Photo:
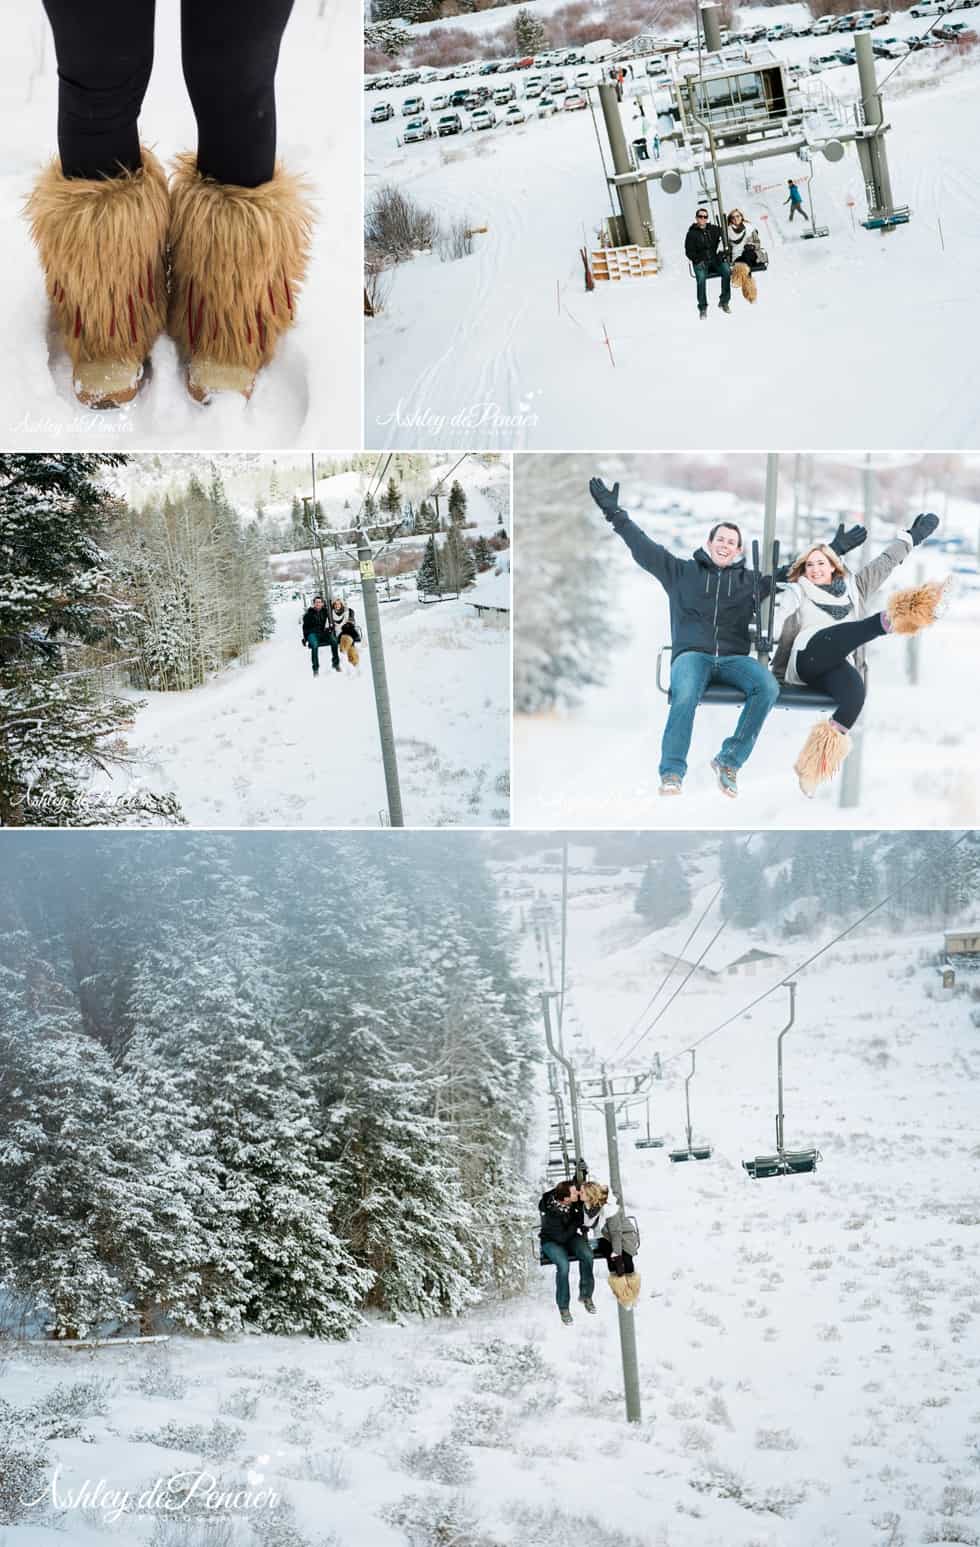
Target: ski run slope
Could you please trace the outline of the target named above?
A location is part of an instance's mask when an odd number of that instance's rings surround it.
[[[683,243],[699,195],[693,176],[674,197],[649,185],[662,271],[656,277],[584,290],[580,247],[589,246],[610,208],[591,113],[584,111],[399,147],[402,98],[452,90],[455,81],[364,95],[364,116],[387,97],[397,116],[385,124],[366,124],[367,196],[393,182],[447,224],[456,218],[487,231],[474,237],[472,255],[450,263],[426,253],[389,271],[385,312],[366,323],[366,443],[407,447],[483,445],[547,450],[584,443],[597,449],[912,446],[925,450],[976,444],[978,387],[977,325],[968,278],[980,265],[980,195],[972,153],[980,60],[944,49],[912,55],[886,90],[887,140],[895,201],[911,205],[912,221],[886,235],[860,228],[866,201],[854,148],[836,165],[781,156],[722,173],[723,198],[762,230],[771,260],[753,307],[735,292],[730,317],[717,311],[718,280],[709,282],[709,313],[701,325]],[[808,241],[783,205],[788,176],[797,178],[831,237]],[[846,103],[857,96],[857,69],[839,67],[814,78]],[[650,92],[640,65],[621,109],[628,140],[641,125],[631,91],[641,90],[652,125]],[[830,50],[825,39],[802,38],[769,46],[791,62]],[[929,22],[896,15],[888,33],[922,32]],[[897,61],[877,61],[880,81]]]
[[[230,1547],[277,1541],[331,1547],[568,1547],[873,1547],[977,1540],[980,1413],[978,1401],[980,1050],[965,999],[940,999],[926,956],[937,949],[938,932],[904,935],[866,927],[801,977],[795,1028],[785,1042],[787,1139],[822,1151],[814,1175],[752,1182],[740,1161],[772,1147],[776,1034],[787,1018],[784,989],[702,1049],[693,1099],[696,1132],[715,1146],[711,1161],[671,1167],[664,1151],[634,1151],[632,1130],[619,1134],[626,1206],[640,1218],[642,1295],[634,1314],[644,1417],[635,1428],[624,1421],[616,1308],[599,1266],[594,1318],[573,1305],[574,1325],[563,1328],[554,1308],[552,1271],[529,1264],[526,1287],[453,1323],[369,1324],[347,1345],[260,1335],[230,1342],[176,1337],[168,1347],[120,1347],[83,1356],[61,1349],[8,1352],[3,1395],[16,1404],[43,1399],[58,1383],[99,1378],[112,1382],[104,1416],[86,1416],[79,1436],[53,1443],[62,1506],[3,1532],[4,1547],[84,1547],[207,1540],[199,1524],[171,1520],[168,1536],[145,1515],[107,1520],[103,1510],[64,1507],[86,1477],[134,1492],[181,1470],[280,1493],[295,1536],[246,1509],[222,1539]],[[690,921],[641,938],[631,906],[641,871],[611,877],[571,877],[566,1035],[584,1074],[598,1072],[588,1053],[610,1055],[662,976],[662,952],[678,951],[708,893],[696,892]],[[692,983],[657,1032],[665,1079],[654,1087],[654,1125],[672,1144],[683,1138],[683,1060],[669,1057],[781,976],[795,960],[775,934],[730,931],[709,961],[722,967],[750,944],[781,953],[767,976]],[[210,1426],[221,1418],[232,1451],[219,1463],[154,1441],[165,1424]],[[510,872],[516,921],[524,891],[559,899],[560,869],[527,856]],[[541,1096],[541,1134],[528,1175],[527,1224],[530,1244],[543,1165],[546,1106]],[[605,1177],[602,1119],[587,1112],[584,1143],[596,1177]],[[529,933],[523,963],[538,986],[543,980]],[[572,871],[590,854],[572,846]]]
[[[136,763],[129,776],[154,789],[174,791],[190,825],[202,827],[309,827],[378,826],[388,815],[367,637],[362,638],[359,667],[331,670],[329,649],[321,652],[319,677],[313,678],[309,653],[300,640],[303,603],[289,599],[275,607],[275,636],[254,648],[250,660],[217,673],[205,686],[184,692],[139,694],[144,703],[126,740]],[[500,602],[501,578],[487,574],[461,598],[421,607],[413,590],[380,611],[405,824],[409,826],[506,825],[509,813],[509,629],[481,621],[471,604],[485,596],[489,605]],[[349,598],[365,635],[359,593]],[[126,788],[127,775],[117,775],[112,788]]]
[[[356,7],[297,0],[283,39],[277,83],[278,151],[287,167],[310,177],[319,215],[313,258],[298,310],[296,328],[282,340],[273,364],[260,374],[250,402],[229,396],[202,408],[185,391],[174,344],[163,337],[152,350],[152,376],[131,406],[103,414],[82,408],[73,397],[69,359],[49,329],[43,278],[20,209],[38,171],[55,150],[57,80],[52,36],[40,5],[5,6],[3,68],[0,72],[0,124],[4,149],[0,164],[0,214],[4,230],[5,351],[0,376],[0,422],[4,447],[75,449],[228,448],[356,445],[360,442],[361,314],[359,72],[360,18]],[[195,143],[195,126],[180,68],[178,0],[157,0],[155,67],[141,118],[141,135],[164,161]]]
[[[660,744],[669,704],[654,682],[657,653],[670,639],[668,600],[659,582],[636,565],[622,543],[615,555],[618,583],[611,615],[622,639],[609,645],[610,661],[605,683],[585,689],[577,708],[514,717],[514,822],[527,827],[934,827],[975,825],[980,807],[980,709],[973,681],[980,600],[976,575],[954,575],[945,615],[918,639],[918,685],[907,682],[908,643],[892,636],[869,646],[868,696],[862,717],[860,793],[857,806],[839,809],[840,777],[808,800],[799,791],[792,765],[818,712],[778,707],[769,715],[750,758],[739,775],[738,799],[723,796],[708,763],[737,724],[739,706],[701,705],[696,715],[683,795],[672,799],[658,796]],[[642,528],[680,554],[693,552],[713,522],[726,515],[755,531],[757,518],[727,494],[682,492],[677,497],[698,512],[680,522],[674,540],[640,509],[634,517]],[[923,579],[945,578],[959,561],[930,546],[917,551],[895,572],[880,593],[882,606],[890,593]],[[879,552],[886,536],[882,525],[875,540],[851,559]]]

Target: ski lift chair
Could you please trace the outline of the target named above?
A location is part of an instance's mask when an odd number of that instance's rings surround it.
[[[780,1033],[777,1042],[777,1086],[776,1149],[775,1153],[756,1156],[753,1160],[743,1161],[743,1167],[752,1179],[765,1179],[770,1177],[809,1173],[815,1171],[818,1162],[822,1157],[816,1148],[796,1150],[788,1150],[784,1144],[783,1079],[782,1040],[794,1024],[795,1014],[795,981],[787,985],[790,992],[790,1019]]]
[[[686,1127],[686,1147],[669,1151],[669,1161],[676,1163],[692,1160],[705,1160],[711,1158],[713,1151],[709,1144],[694,1145],[692,1141],[692,1130],[689,1088],[695,1072],[695,1049],[690,1049],[691,1069],[685,1080]]]
[[[634,1147],[641,1150],[660,1148],[664,1147],[664,1138],[651,1135],[650,1114],[650,1100],[648,1095],[646,1102],[646,1133],[645,1137],[634,1140]]]
[[[755,591],[755,637],[757,650],[767,666],[773,649],[776,590],[775,583],[771,588],[768,600],[768,615],[764,620],[758,542],[754,540],[752,545]],[[837,707],[836,700],[814,688],[781,683],[776,708],[791,708],[831,712]],[[741,690],[729,684],[712,682],[705,689],[699,702],[709,704],[743,704],[745,695]],[[669,669],[672,646],[668,643],[659,648],[656,666],[656,686],[671,701]],[[779,542],[773,542],[771,572],[774,576],[778,567]]]

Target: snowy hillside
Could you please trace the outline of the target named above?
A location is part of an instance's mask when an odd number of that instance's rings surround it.
[[[175,793],[189,822],[198,827],[311,827],[378,826],[387,807],[367,639],[362,640],[360,665],[333,673],[325,650],[319,677],[314,678],[300,628],[304,602],[287,599],[275,608],[275,636],[255,649],[249,662],[224,670],[203,687],[186,692],[139,694],[146,701],[127,739],[137,762],[131,778]],[[421,607],[413,589],[380,610],[405,820],[407,826],[496,825],[509,821],[509,632],[480,622],[469,603],[500,582],[488,574],[459,599]],[[363,609],[356,589],[349,595],[363,633]]]
[[[552,1270],[529,1264],[526,1286],[453,1322],[370,1323],[347,1344],[261,1335],[235,1340],[175,1338],[167,1345],[73,1353],[66,1349],[7,1350],[4,1398],[63,1416],[65,1434],[49,1447],[62,1470],[33,1522],[6,1528],[4,1547],[100,1547],[111,1541],[206,1547],[218,1528],[227,1547],[563,1547],[578,1535],[599,1547],[882,1547],[975,1539],[978,1440],[976,1323],[980,1241],[979,1049],[968,996],[942,997],[934,965],[939,929],[905,932],[880,920],[863,927],[799,977],[796,1023],[785,1042],[787,1138],[821,1151],[815,1174],[752,1182],[740,1162],[772,1146],[776,1035],[787,1019],[783,989],[702,1047],[692,1099],[696,1135],[712,1142],[711,1160],[672,1166],[664,1150],[636,1151],[632,1127],[618,1132],[627,1207],[640,1219],[642,1291],[635,1318],[644,1414],[635,1428],[624,1421],[616,1309],[599,1267],[594,1318],[573,1303],[574,1325],[564,1328],[554,1310]],[[690,873],[702,880],[685,923],[643,936],[632,908],[640,869],[597,863],[593,844],[571,846],[566,1036],[586,1080],[640,1015],[701,910],[714,866],[700,850]],[[689,985],[655,1031],[665,1077],[653,1085],[655,1132],[682,1139],[684,1048],[774,983],[836,931],[829,927],[791,949],[773,917],[770,929],[725,931],[709,960],[722,974]],[[523,965],[536,989],[550,981],[527,919],[530,898],[557,911],[561,880],[552,834],[495,838],[493,864],[521,934]],[[243,1492],[230,1522],[205,1528],[202,1509],[167,1521],[135,1499],[157,1477],[203,1472]],[[538,1104],[542,1143],[528,1165],[528,1252],[543,1167],[547,1106]],[[722,971],[749,945],[776,953],[766,972],[741,978]],[[606,1176],[602,1118],[585,1113],[585,1146],[594,1176]],[[84,1480],[102,1478],[103,1497],[77,1498]],[[720,922],[712,913],[690,950],[699,950]]]
[[[606,644],[601,683],[584,689],[579,707],[514,718],[514,820],[523,826],[710,827],[930,826],[971,825],[977,818],[980,717],[971,684],[980,606],[980,589],[971,550],[976,539],[977,507],[955,505],[942,532],[969,545],[960,557],[932,545],[916,550],[881,592],[882,599],[916,579],[953,577],[946,615],[917,641],[918,683],[909,683],[910,645],[895,638],[876,642],[869,650],[868,699],[859,723],[863,728],[858,806],[839,809],[839,780],[808,801],[800,794],[792,766],[817,713],[776,707],[740,777],[738,800],[722,797],[708,764],[738,719],[736,706],[702,706],[697,713],[683,796],[672,801],[658,797],[660,742],[669,704],[654,680],[657,655],[670,639],[667,594],[614,537],[608,551],[614,596],[609,615],[621,638]],[[658,489],[635,490],[634,518],[645,531],[680,554],[690,554],[703,541],[712,522],[726,516],[743,523],[747,538],[760,532],[761,512],[728,492]],[[838,510],[824,516],[813,535],[831,537],[839,515],[861,519],[844,497]],[[879,551],[896,527],[878,522],[869,544],[851,559],[861,561]],[[785,551],[789,535],[788,510],[777,525]],[[521,606],[533,604],[533,576],[530,591],[522,593]],[[669,678],[669,656],[664,656],[663,681]],[[569,617],[564,625],[570,638],[576,623]]]
[[[702,328],[683,245],[699,190],[692,174],[675,197],[650,184],[660,264],[657,276],[584,290],[580,248],[590,248],[610,206],[590,111],[539,116],[537,102],[519,100],[528,120],[449,138],[401,145],[403,89],[365,93],[364,116],[390,98],[395,118],[366,125],[367,195],[394,182],[444,225],[457,218],[480,230],[468,257],[445,263],[433,252],[396,265],[384,312],[366,325],[366,434],[369,445],[461,445],[478,418],[483,445],[535,449],[571,445],[586,436],[591,447],[747,447],[765,441],[774,446],[908,446],[936,449],[973,445],[976,420],[970,325],[963,315],[961,276],[980,256],[975,183],[967,145],[980,64],[951,47],[877,62],[889,125],[888,148],[895,199],[913,209],[910,223],[886,235],[861,229],[865,208],[862,174],[853,148],[837,163],[780,156],[722,172],[722,198],[760,228],[771,260],[753,307],[736,292],[730,317],[717,311],[717,281],[709,285],[709,314]],[[638,66],[621,111],[627,140],[657,127],[653,88]],[[814,97],[839,101],[848,116],[858,88],[855,68],[838,65],[806,80]],[[784,205],[788,177],[795,176],[829,239],[806,240]],[[826,40],[801,38],[769,45],[779,57],[801,63]],[[889,24],[896,37],[923,30],[928,23],[901,14]],[[459,83],[453,80],[417,87],[434,122],[430,99]]]
[[[320,217],[313,259],[293,332],[282,341],[273,365],[261,374],[251,401],[218,401],[204,409],[190,399],[181,380],[175,346],[165,337],[154,347],[152,378],[130,408],[105,414],[86,410],[75,404],[67,358],[49,333],[43,280],[20,209],[39,168],[54,153],[57,85],[52,37],[40,7],[13,7],[6,18],[0,108],[5,154],[0,172],[0,207],[5,233],[6,364],[0,374],[0,412],[5,446],[31,448],[230,447],[360,443],[360,370],[359,135],[355,124],[360,95],[358,17],[355,8],[298,0],[282,43],[277,92],[280,155],[288,166],[312,177]],[[165,160],[195,142],[194,122],[182,77],[179,53],[179,7],[175,0],[160,0],[157,9],[155,65],[140,124],[145,141]]]

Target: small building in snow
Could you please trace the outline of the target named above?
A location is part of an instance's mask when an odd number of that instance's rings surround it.
[[[752,948],[734,961],[724,970],[728,974],[747,976],[754,975],[759,969],[763,969],[780,962],[782,958],[776,954],[756,948]]]

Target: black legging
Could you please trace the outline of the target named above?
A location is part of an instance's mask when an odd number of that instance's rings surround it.
[[[863,708],[866,692],[862,675],[845,659],[853,650],[886,633],[881,614],[876,613],[863,620],[838,624],[820,630],[812,636],[796,658],[796,672],[806,684],[826,693],[838,702],[833,718],[843,728],[852,729]]]
[[[594,1257],[611,1262],[613,1254],[612,1245],[605,1237],[601,1237],[592,1243]],[[634,1273],[634,1260],[625,1250],[622,1254],[623,1272],[629,1274]]]
[[[198,167],[201,173],[222,182],[254,187],[273,178],[276,146],[275,76],[282,37],[294,0],[181,0],[182,69],[198,127]],[[155,0],[42,0],[54,34],[59,76],[58,141],[63,173],[68,178],[93,178],[137,170],[141,164],[137,123],[153,64]]]

